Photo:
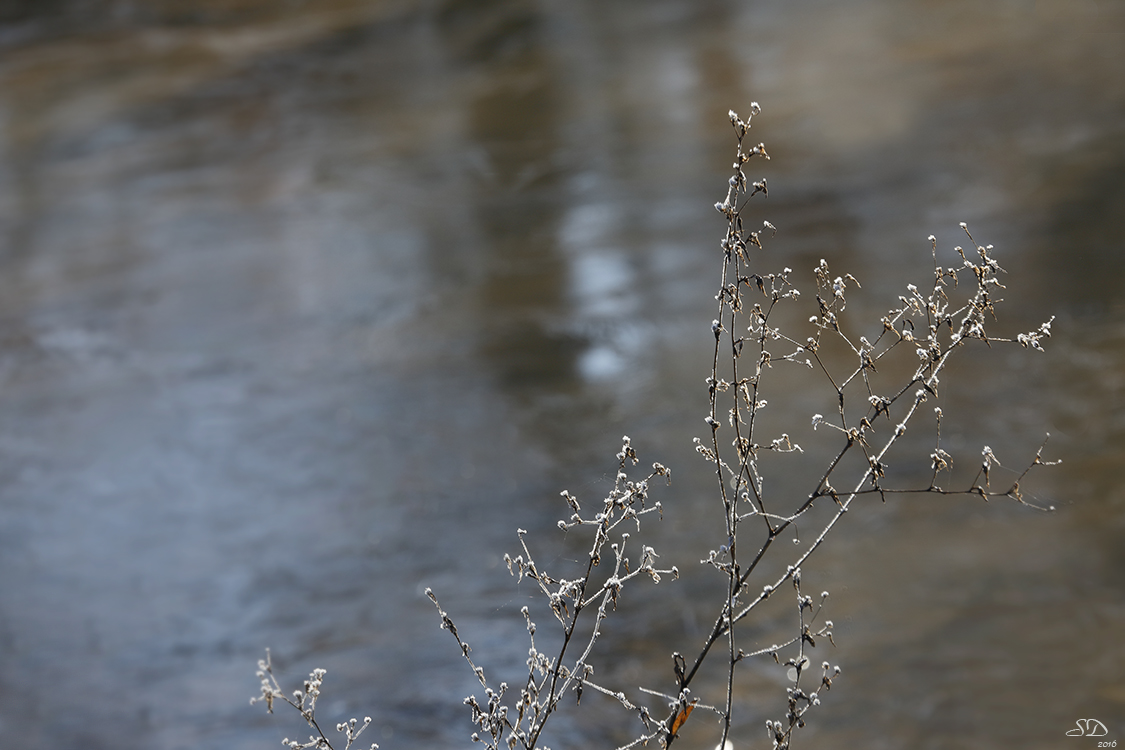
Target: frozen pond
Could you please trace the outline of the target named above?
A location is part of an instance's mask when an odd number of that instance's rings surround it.
[[[807,290],[820,257],[864,283],[853,312],[875,320],[910,283],[930,283],[929,233],[949,257],[963,220],[1011,273],[995,329],[1015,334],[1057,315],[1046,355],[1015,348],[972,352],[945,380],[946,445],[969,471],[987,443],[1014,469],[1052,432],[1047,455],[1065,463],[1028,481],[1027,491],[1057,514],[965,498],[864,501],[807,570],[810,587],[829,590],[836,645],[817,655],[845,668],[795,747],[1057,748],[1078,719],[1099,718],[1116,738],[1125,717],[1125,312],[1125,12],[1110,2],[857,2],[361,0],[58,0],[0,5],[0,707],[0,745],[51,748],[270,748],[307,733],[296,715],[246,705],[258,688],[253,667],[268,646],[291,689],[316,665],[329,669],[321,710],[327,722],[368,714],[382,749],[467,747],[472,726],[462,700],[476,683],[422,592],[432,586],[484,663],[518,670],[527,654],[519,608],[535,594],[503,569],[519,526],[562,560],[581,549],[559,541],[560,489],[594,500],[611,484],[621,434],[630,434],[642,460],[672,467],[656,547],[683,578],[627,594],[604,637],[601,676],[630,688],[670,681],[670,651],[689,652],[712,622],[717,577],[696,562],[720,542],[708,467],[692,450],[702,431],[723,222],[711,206],[723,196],[735,142],[725,113],[763,105],[752,131],[774,157],[747,170],[771,186],[755,215],[779,228],[761,259],[766,272],[789,266]],[[745,686],[735,748],[768,747],[762,723],[784,713],[783,681],[764,665]],[[547,740],[552,748],[613,747],[629,739],[633,720],[593,697],[588,717]],[[771,408],[797,441],[815,443],[809,416],[822,408],[800,381],[777,378]],[[711,750],[716,738],[693,725],[678,746]],[[766,620],[745,638],[775,639],[777,622]],[[802,476],[779,475],[777,486],[807,493]]]

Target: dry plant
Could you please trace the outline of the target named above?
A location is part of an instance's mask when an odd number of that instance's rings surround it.
[[[679,578],[677,566],[660,567],[658,552],[642,540],[642,516],[663,515],[662,503],[649,501],[652,480],[671,477],[668,469],[657,462],[642,477],[629,477],[639,460],[629,438],[624,437],[613,487],[601,501],[586,511],[569,491],[560,493],[571,515],[557,522],[563,533],[587,535],[588,556],[570,572],[549,571],[537,562],[526,531],[517,529],[521,552],[503,557],[513,577],[532,580],[554,622],[550,650],[540,650],[536,625],[527,606],[522,609],[529,644],[526,677],[517,687],[491,681],[433,592],[426,590],[484,692],[464,699],[477,730],[471,737],[491,750],[538,749],[546,727],[567,697],[579,704],[585,690],[606,695],[640,720],[636,737],[618,750],[648,745],[671,746],[693,711],[710,711],[720,719],[716,747],[730,749],[736,673],[750,658],[770,658],[787,672],[783,718],[764,722],[773,749],[785,749],[841,670],[826,660],[815,666],[810,652],[821,638],[833,642],[833,622],[820,617],[829,592],[814,598],[802,590],[802,568],[857,500],[866,495],[930,494],[1005,497],[1036,510],[1054,510],[1028,502],[1020,485],[1032,467],[1057,463],[1042,459],[1043,445],[1010,484],[993,488],[995,453],[984,445],[976,475],[966,486],[949,487],[953,459],[941,443],[942,409],[921,407],[939,394],[940,377],[953,356],[972,343],[1011,344],[1041,350],[1052,321],[1012,338],[991,336],[985,326],[994,321],[1003,268],[961,223],[970,248],[955,247],[960,267],[939,266],[936,238],[929,237],[934,264],[932,282],[925,293],[912,283],[867,335],[859,335],[845,318],[846,294],[860,283],[849,274],[833,276],[825,259],[814,268],[816,304],[808,337],[791,336],[777,322],[780,306],[802,304],[791,268],[768,274],[757,270],[752,255],[775,230],[768,221],[752,232],[743,223],[750,197],[767,193],[766,181],[748,182],[743,168],[754,157],[770,159],[762,143],[749,147],[744,141],[759,107],[755,102],[746,121],[730,111],[738,147],[725,199],[714,206],[726,218],[710,374],[706,379],[709,396],[708,435],[695,439],[696,449],[715,470],[715,509],[725,517],[725,542],[700,561],[725,577],[725,596],[716,603],[713,625],[690,659],[673,651],[670,683],[663,687],[612,687],[594,680],[594,646],[628,585],[636,579]],[[765,455],[803,452],[788,434],[759,436],[767,377],[775,365],[819,371],[838,408],[831,416],[811,415],[813,430],[824,428],[835,442],[829,461],[805,493],[795,497],[766,491],[761,463]],[[892,486],[887,478],[888,456],[915,422],[932,419],[934,438],[928,476],[912,487]],[[742,644],[739,625],[791,585],[796,606],[795,629],[786,641],[748,652]],[[333,747],[314,716],[323,670],[314,671],[302,689],[287,697],[274,678],[268,656],[258,664],[262,694],[251,702],[282,700],[296,708],[315,733],[307,743],[284,740],[289,749]],[[709,655],[724,667],[725,694],[712,706],[692,695],[692,686]],[[774,544],[806,516],[820,531],[795,552]],[[366,725],[353,719],[337,726],[349,748]],[[847,366],[841,369],[827,349],[843,350]],[[901,375],[888,388],[878,370]]]

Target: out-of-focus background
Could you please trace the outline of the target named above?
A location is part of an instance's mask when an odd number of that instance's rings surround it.
[[[820,641],[814,654],[845,669],[796,742],[822,748],[1059,748],[1078,719],[1097,718],[1125,742],[1125,261],[1125,11],[1110,0],[773,1],[697,0],[4,0],[0,12],[0,746],[49,748],[269,748],[307,733],[295,712],[250,707],[256,661],[268,646],[289,690],[314,666],[328,668],[321,717],[373,716],[370,738],[386,749],[468,746],[471,675],[422,590],[433,586],[484,664],[511,680],[527,657],[520,608],[535,591],[510,579],[500,560],[522,526],[558,575],[583,548],[554,529],[563,487],[591,503],[611,484],[621,434],[630,434],[643,462],[662,461],[674,470],[654,544],[682,580],[628,590],[598,647],[596,676],[621,689],[670,688],[672,649],[690,654],[712,621],[719,579],[697,561],[723,540],[708,468],[691,447],[703,424],[722,219],[711,206],[723,197],[735,142],[726,112],[762,103],[750,137],[774,157],[747,170],[771,186],[751,215],[779,228],[760,258],[764,272],[790,267],[807,293],[819,258],[860,279],[848,310],[874,321],[909,284],[933,278],[928,234],[937,235],[942,264],[953,264],[962,220],[1010,273],[993,333],[1017,334],[1057,315],[1046,355],[1014,347],[976,348],[945,378],[943,443],[970,479],[984,445],[1019,470],[1050,431],[1045,457],[1065,462],[1026,481],[1027,497],[1060,508],[1046,515],[1006,502],[924,497],[860,501],[804,576],[810,594],[827,588],[837,647]],[[784,668],[753,665],[740,682],[735,748],[767,747],[763,721],[784,714]],[[561,721],[548,743],[558,748],[616,747],[640,727],[633,717],[588,692],[579,721]],[[826,401],[774,367],[770,408],[789,434],[816,456],[810,418]],[[747,646],[767,646],[794,624],[793,608],[776,610],[744,633]],[[770,488],[808,493],[816,470],[778,462]],[[698,713],[683,731],[683,747],[712,748],[717,727]],[[902,483],[926,482],[926,434],[917,455],[898,460]],[[696,686],[705,703],[722,695],[715,675]]]

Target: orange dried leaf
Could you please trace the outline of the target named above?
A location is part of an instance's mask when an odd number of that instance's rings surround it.
[[[671,730],[672,735],[676,735],[693,710],[699,699],[697,697],[681,711],[678,716],[674,719]]]

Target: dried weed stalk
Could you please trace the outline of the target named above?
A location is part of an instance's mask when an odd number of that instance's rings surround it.
[[[936,439],[927,483],[916,487],[890,487],[886,474],[889,453],[924,412],[922,404],[938,396],[940,377],[953,356],[971,342],[1014,344],[1039,350],[1051,331],[1051,321],[1013,338],[991,336],[985,326],[995,318],[1002,268],[992,256],[992,245],[979,245],[962,222],[970,248],[955,247],[963,263],[957,268],[938,265],[936,238],[929,237],[934,263],[932,284],[925,294],[911,283],[869,337],[855,334],[845,322],[846,292],[860,284],[851,274],[833,276],[825,259],[814,269],[816,310],[809,320],[812,334],[802,339],[789,335],[775,323],[780,305],[800,304],[792,269],[760,274],[750,256],[776,230],[768,221],[756,232],[743,226],[748,199],[767,190],[766,181],[748,182],[743,167],[754,157],[770,159],[762,143],[748,148],[744,141],[759,107],[755,102],[747,119],[728,113],[737,137],[737,152],[725,199],[714,206],[727,220],[716,320],[712,323],[714,350],[708,379],[710,436],[695,439],[696,450],[714,467],[717,501],[726,522],[726,542],[701,561],[726,577],[726,596],[718,604],[713,626],[690,662],[680,652],[672,652],[672,683],[663,690],[636,686],[634,694],[593,681],[592,653],[606,620],[616,608],[626,585],[637,578],[679,577],[678,567],[659,568],[657,551],[639,541],[643,516],[663,513],[660,502],[649,503],[650,482],[671,472],[658,462],[644,478],[630,479],[629,470],[639,462],[629,438],[624,437],[613,487],[599,505],[585,512],[572,494],[561,492],[571,514],[557,524],[565,532],[589,535],[588,556],[571,574],[550,573],[537,563],[524,530],[517,530],[522,553],[503,557],[513,577],[534,581],[562,633],[558,645],[547,654],[536,645],[537,627],[527,607],[522,609],[529,640],[526,679],[515,689],[491,682],[433,591],[425,590],[484,690],[464,700],[478,729],[471,737],[491,750],[536,750],[548,722],[568,694],[578,703],[586,689],[608,696],[640,719],[639,734],[619,750],[650,744],[669,748],[695,709],[713,712],[721,722],[717,748],[730,748],[736,672],[749,658],[770,657],[787,670],[785,717],[764,722],[774,750],[789,749],[793,734],[841,670],[825,661],[814,667],[809,652],[821,637],[832,642],[832,620],[819,620],[828,592],[815,599],[802,591],[802,568],[859,496],[913,493],[1008,498],[1037,510],[1054,510],[1030,503],[1021,492],[1021,482],[1033,467],[1058,463],[1042,459],[1043,445],[1010,485],[993,489],[991,470],[1000,463],[989,446],[982,447],[980,467],[970,485],[953,489],[938,483],[952,468],[952,456],[941,446],[941,408],[931,410]],[[819,370],[838,405],[832,416],[812,415],[812,426],[835,432],[839,446],[806,494],[794,499],[766,493],[759,459],[767,453],[803,452],[787,435],[759,436],[764,379],[775,364]],[[740,647],[738,624],[789,584],[796,591],[797,629],[787,641],[749,652]],[[324,670],[317,670],[291,700],[273,678],[267,654],[258,671],[262,681],[260,701],[284,700],[298,710],[315,733],[307,743],[284,740],[289,748],[333,748],[313,714]],[[819,533],[791,557],[781,573],[767,575],[762,564],[778,539],[816,507]],[[725,695],[720,705],[702,705],[690,690],[706,659],[720,642],[725,662]],[[914,372],[889,390],[881,386],[877,367],[905,360]],[[825,354],[830,342],[852,362],[841,373]],[[350,745],[370,720],[358,728],[354,719],[337,727]]]
[[[303,689],[294,690],[291,698],[282,690],[273,673],[269,650],[266,649],[266,658],[258,661],[257,675],[260,680],[260,695],[251,698],[251,705],[264,701],[268,712],[272,714],[274,701],[282,701],[297,710],[315,734],[306,742],[284,738],[282,744],[289,750],[335,750],[333,745],[316,719],[315,711],[326,670],[319,668],[313,670],[303,684]],[[370,726],[372,719],[366,716],[361,725],[355,717],[336,725],[337,732],[344,735],[344,750],[349,750],[360,734]],[[378,745],[373,742],[368,750],[377,750]]]

